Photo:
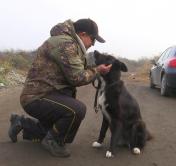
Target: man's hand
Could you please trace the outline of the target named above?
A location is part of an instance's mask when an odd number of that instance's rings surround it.
[[[107,74],[110,70],[112,66],[112,64],[108,65],[102,64],[98,66],[97,67],[97,71],[101,74]]]

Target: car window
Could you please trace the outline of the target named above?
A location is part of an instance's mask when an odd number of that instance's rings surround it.
[[[169,48],[165,50],[161,55],[157,63],[159,63],[159,64],[163,62],[168,56],[170,51],[171,51],[171,48]]]
[[[161,62],[163,57],[164,57],[165,53],[166,52],[163,52],[157,62],[158,63],[160,63]]]
[[[176,48],[174,46],[169,53],[168,59],[169,58],[173,58],[172,57],[176,56]]]

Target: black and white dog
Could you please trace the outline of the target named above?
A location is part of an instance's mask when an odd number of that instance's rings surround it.
[[[112,64],[112,67],[109,73],[104,75],[101,75],[99,79],[98,93],[97,98],[97,103],[98,109],[102,111],[103,115],[103,119],[101,128],[99,136],[97,141],[93,142],[92,146],[97,148],[101,147],[106,134],[108,128],[110,129],[111,133],[110,147],[106,153],[106,157],[110,158],[114,156],[114,151],[116,146],[120,144],[127,145],[134,154],[140,154],[142,148],[144,148],[146,141],[152,138],[146,127],[145,123],[142,119],[139,106],[135,98],[129,93],[121,79],[121,71],[127,72],[127,68],[125,64],[121,62],[114,57],[109,55],[102,54],[95,50],[94,55],[95,63],[96,65],[105,64]]]

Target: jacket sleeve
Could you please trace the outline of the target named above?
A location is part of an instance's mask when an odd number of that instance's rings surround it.
[[[58,48],[53,52],[55,59],[59,65],[64,76],[71,86],[80,86],[88,84],[94,80],[98,74],[96,68],[97,67],[94,67],[87,69],[85,67],[86,60],[85,57],[81,57],[78,53],[78,48],[74,41],[67,41],[62,44],[61,43],[58,51]]]

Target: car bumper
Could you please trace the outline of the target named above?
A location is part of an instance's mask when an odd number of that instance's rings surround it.
[[[171,88],[176,88],[176,74],[167,74],[167,86]]]

